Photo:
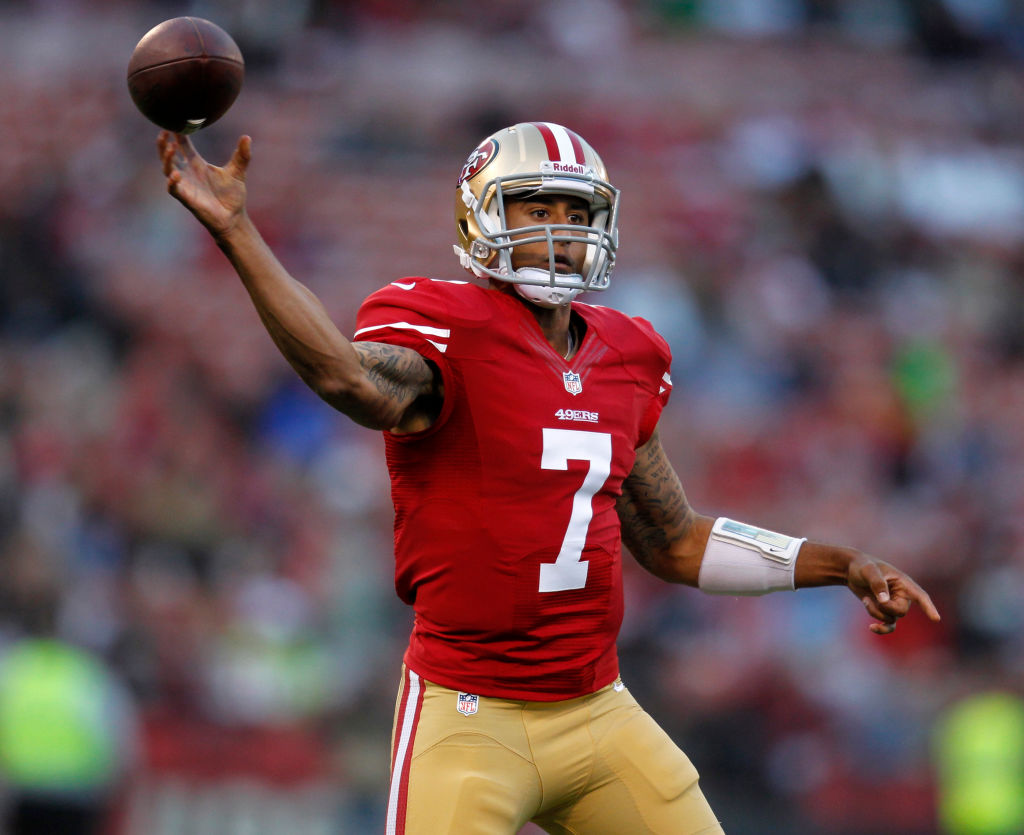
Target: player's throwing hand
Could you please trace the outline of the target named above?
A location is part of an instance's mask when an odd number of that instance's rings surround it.
[[[167,183],[168,192],[183,204],[217,239],[230,232],[244,216],[246,199],[245,178],[251,155],[251,137],[241,137],[228,163],[223,167],[212,166],[198,153],[188,136],[162,131],[156,141]]]

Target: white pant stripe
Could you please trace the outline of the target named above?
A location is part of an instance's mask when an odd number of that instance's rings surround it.
[[[406,754],[413,731],[413,724],[419,700],[420,680],[417,674],[408,669],[408,689],[404,711],[400,719],[397,737],[397,747],[390,787],[386,821],[386,835],[397,835],[398,799],[401,785],[406,776],[404,772]]]

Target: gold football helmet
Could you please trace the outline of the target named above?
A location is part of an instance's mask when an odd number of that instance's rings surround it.
[[[567,304],[581,292],[607,289],[618,243],[617,213],[619,191],[608,182],[606,168],[595,150],[577,134],[559,125],[545,122],[519,123],[490,135],[472,152],[461,172],[457,184],[455,210],[458,244],[454,247],[462,265],[476,275],[511,282],[524,297],[537,304],[550,307]],[[541,193],[583,197],[590,206],[590,225],[552,224],[507,228],[504,199]],[[554,244],[562,241],[579,242],[582,236],[588,242],[582,274],[556,273]],[[543,241],[548,243],[549,269],[529,268],[513,269],[511,253],[514,246]]]

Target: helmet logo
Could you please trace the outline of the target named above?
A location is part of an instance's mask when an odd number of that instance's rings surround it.
[[[471,153],[461,171],[457,184],[459,187],[465,181],[476,175],[494,159],[498,150],[498,144],[495,139],[491,138],[486,140]]]

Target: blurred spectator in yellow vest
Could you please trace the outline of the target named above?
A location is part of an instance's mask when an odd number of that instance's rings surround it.
[[[4,835],[97,835],[104,833],[135,746],[135,709],[126,689],[100,659],[88,651],[52,636],[56,601],[49,598],[36,600],[27,634],[9,643],[0,653],[0,783],[5,793]]]
[[[939,820],[942,832],[948,835],[1021,835],[1024,831],[1024,699],[1010,692],[997,690],[970,695],[951,705],[936,727],[935,736],[938,788]]]

